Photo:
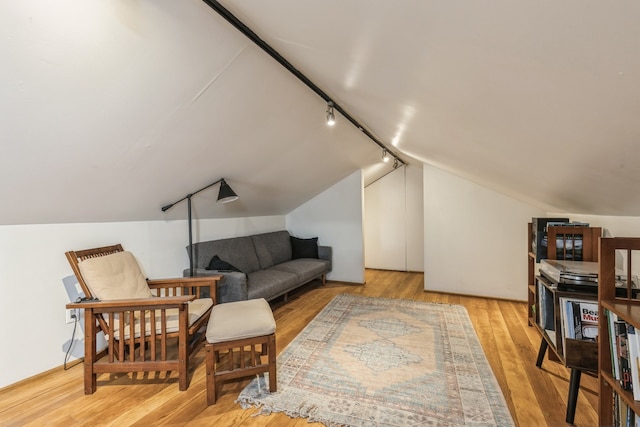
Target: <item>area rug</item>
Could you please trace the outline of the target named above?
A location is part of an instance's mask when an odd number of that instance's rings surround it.
[[[405,300],[338,295],[312,321],[278,356],[278,392],[269,393],[263,377],[254,379],[240,394],[237,401],[246,409],[253,407],[259,408],[256,415],[283,412],[292,417],[302,417],[331,426],[512,426],[513,422],[506,403],[481,347],[465,308],[458,305],[427,303]]]

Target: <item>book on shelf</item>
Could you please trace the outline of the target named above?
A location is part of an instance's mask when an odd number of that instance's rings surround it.
[[[640,356],[640,348],[638,342],[638,336],[634,327],[627,323],[627,330],[628,346],[629,360],[631,375],[632,390],[633,392],[634,400],[640,400],[640,382],[638,361]]]
[[[621,387],[626,390],[632,390],[632,382],[628,339],[626,322],[619,320],[614,324],[615,332],[615,336],[618,359],[619,375],[619,379]]]
[[[609,344],[612,367],[612,377],[619,381],[624,390],[633,390],[634,400],[640,400],[640,335],[633,326],[622,320],[613,312],[607,310],[606,312],[609,335]]]
[[[618,316],[614,313],[606,309],[608,323],[609,335],[610,339],[609,340],[610,353],[612,365],[612,377],[619,381],[620,377],[619,361],[616,342],[616,330],[615,326],[618,321]]]
[[[633,409],[627,405],[625,401],[616,394],[614,397],[613,404],[614,411],[613,412],[613,421],[612,426],[619,427],[640,427],[640,417],[634,413]]]
[[[539,312],[539,318],[538,323],[540,327],[544,330],[555,330],[554,317],[554,306],[553,295],[546,287],[539,283],[537,285],[538,290]]]

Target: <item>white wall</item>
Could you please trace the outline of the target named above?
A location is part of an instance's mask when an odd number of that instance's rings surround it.
[[[363,209],[363,176],[361,171],[357,171],[322,193],[299,207],[286,216],[286,227],[293,236],[304,238],[318,237],[321,245],[331,246],[333,250],[333,271],[328,275],[328,279],[363,284],[364,280]]]
[[[188,242],[187,221],[67,224],[0,226],[0,324],[4,325],[0,330],[0,342],[4,343],[0,356],[0,387],[5,386],[63,364],[64,354],[62,347],[70,338],[73,327],[65,323],[65,304],[70,301],[62,280],[75,282],[72,271],[64,255],[65,251],[82,249],[120,243],[137,256],[148,277],[155,278],[181,276],[183,269],[189,264],[186,249]],[[195,221],[194,241],[285,229],[285,216]]]
[[[422,176],[422,169],[412,166],[406,166],[396,170],[368,186],[365,190],[365,267],[370,268],[405,271],[424,271],[424,260]]]
[[[405,168],[401,167],[366,187],[364,195],[365,266],[371,268],[405,271],[407,250],[406,245],[406,211]]]
[[[423,187],[423,172],[422,168],[408,166],[405,167],[406,185],[406,207],[407,233],[406,237],[407,253],[407,271],[424,271],[424,210]]]
[[[425,290],[439,291],[522,300],[526,300],[527,266],[527,226],[532,217],[547,216],[544,211],[451,174],[435,167],[424,164],[424,180]]]

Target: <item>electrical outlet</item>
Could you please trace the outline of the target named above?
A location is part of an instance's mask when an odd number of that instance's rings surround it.
[[[74,309],[67,309],[65,310],[66,314],[66,323],[68,324],[72,323],[76,320],[77,316],[76,310]]]

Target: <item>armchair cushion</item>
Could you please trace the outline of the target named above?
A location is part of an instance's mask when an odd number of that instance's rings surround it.
[[[189,327],[197,321],[212,307],[213,303],[212,299],[207,298],[193,300],[189,305],[188,312],[188,317]],[[166,310],[166,332],[171,333],[178,332],[179,328],[179,310],[176,308]],[[155,322],[156,324],[156,333],[160,333],[162,329],[162,322],[160,310],[156,310]],[[148,310],[145,314],[145,336],[151,335],[150,314]],[[134,334],[135,338],[140,338],[140,319],[136,315],[134,327]],[[115,338],[119,338],[120,322],[116,317],[112,330]],[[125,322],[124,338],[129,340],[130,334],[130,323],[128,317]]]
[[[108,255],[91,258],[79,262],[79,269],[87,285],[94,296],[101,300],[112,300],[138,298],[148,298],[154,296],[153,295],[147,284],[146,280],[135,258],[131,252],[125,251]]]

